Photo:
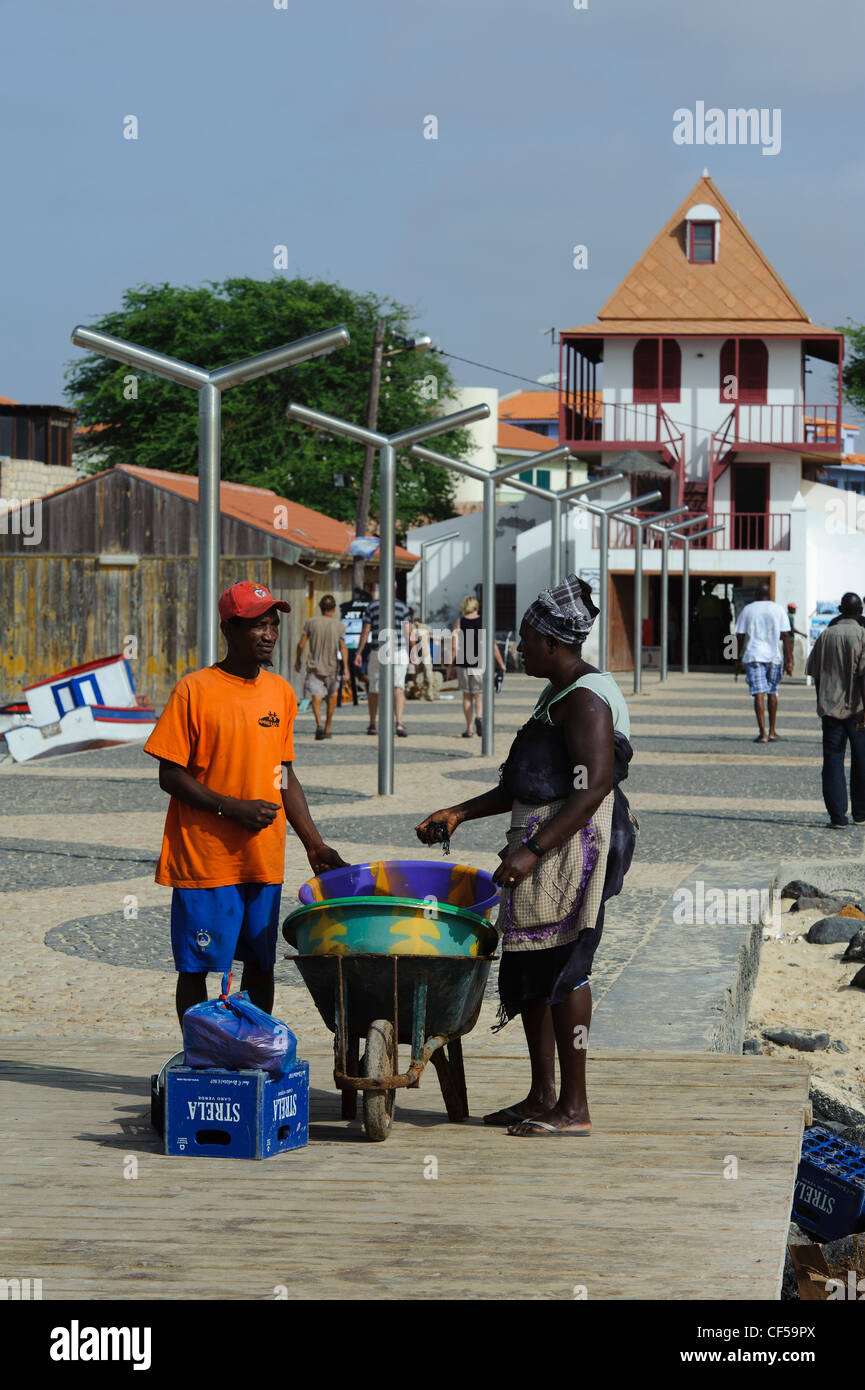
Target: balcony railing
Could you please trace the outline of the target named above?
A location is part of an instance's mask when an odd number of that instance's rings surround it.
[[[639,443],[670,444],[679,440],[681,434],[670,421],[660,404],[604,403],[591,395],[565,395],[562,401],[562,438],[569,442],[588,442],[603,441],[627,443]]]
[[[841,416],[837,401],[830,404],[761,404],[737,403],[712,438],[712,459],[719,460],[728,450],[751,446],[811,447],[830,452],[839,452],[843,443]]]
[[[790,550],[790,513],[746,513],[716,514],[712,522],[707,521],[693,528],[698,531],[713,525],[723,525],[723,530],[693,543],[692,550],[712,549],[728,551],[733,550]],[[634,527],[611,517],[609,525],[609,545],[611,549],[629,549],[634,547]],[[643,549],[659,549],[663,543],[659,532],[644,527],[643,534]],[[597,517],[593,517],[592,546],[597,549],[599,545],[600,524]],[[681,538],[671,535],[670,548],[681,548]],[[634,514],[642,518],[652,514],[637,508]],[[701,513],[692,513],[682,515],[682,520]]]

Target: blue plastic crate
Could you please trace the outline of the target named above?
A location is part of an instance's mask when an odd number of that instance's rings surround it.
[[[865,1151],[821,1126],[813,1126],[805,1131],[794,1190],[792,1220],[821,1243],[865,1230]]]
[[[308,1138],[309,1064],[298,1060],[289,1072],[275,1080],[262,1070],[191,1069],[185,1066],[169,1067],[165,1074],[165,1154],[262,1159],[307,1145]]]

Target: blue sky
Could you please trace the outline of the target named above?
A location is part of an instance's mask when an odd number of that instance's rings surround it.
[[[865,319],[862,267],[865,190],[861,82],[865,8],[844,0],[727,0],[718,7],[701,0],[590,0],[578,11],[571,0],[289,0],[283,10],[263,0],[0,0],[0,123],[3,168],[1,394],[30,403],[62,400],[63,365],[78,355],[68,340],[72,327],[118,307],[124,288],[144,282],[198,283],[238,275],[271,278],[274,244],[288,246],[289,271],[391,296],[416,308],[418,325],[452,354],[532,378],[555,367],[555,354],[541,330],[589,321],[705,167],[813,321],[827,325]],[[673,111],[701,100],[719,107],[781,108],[782,152],[767,158],[757,146],[691,147],[673,144]],[[516,389],[510,378],[452,361],[458,382]],[[588,246],[589,269],[572,269],[572,246]],[[126,115],[139,118],[139,140],[122,138]],[[438,117],[438,140],[423,139],[424,116]]]

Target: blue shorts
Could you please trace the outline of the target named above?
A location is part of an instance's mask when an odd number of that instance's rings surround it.
[[[782,663],[773,663],[757,662],[744,664],[750,695],[754,696],[761,693],[770,695],[775,693],[782,674]]]
[[[174,888],[171,906],[171,940],[176,971],[197,973],[229,970],[233,960],[253,963],[263,970],[271,970],[275,963],[281,892],[281,884],[242,883],[238,885],[192,889]]]

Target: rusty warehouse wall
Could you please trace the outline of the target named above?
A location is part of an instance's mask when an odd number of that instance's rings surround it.
[[[178,678],[198,666],[196,630],[196,565],[186,557],[142,557],[134,567],[104,567],[93,557],[0,555],[0,611],[4,616],[4,631],[0,654],[0,703],[19,697],[23,686],[78,664],[123,652],[129,638],[137,639],[137,655],[129,658],[137,693],[161,708]],[[271,560],[258,557],[230,557],[221,561],[221,588],[245,578],[271,584]]]

